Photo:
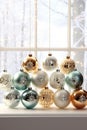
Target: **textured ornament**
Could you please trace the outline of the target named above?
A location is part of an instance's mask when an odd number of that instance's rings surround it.
[[[13,84],[14,87],[19,90],[23,90],[27,89],[27,88],[29,85],[31,80],[29,74],[28,74],[24,72],[22,71],[24,70],[21,70],[14,75],[12,80]]]
[[[46,72],[41,70],[40,68],[37,73],[33,74],[32,79],[32,83],[37,87],[41,88],[45,87],[48,83],[48,76]]]
[[[71,96],[71,101],[74,107],[78,109],[82,109],[86,106],[87,102],[87,92],[85,92],[85,91],[81,89],[78,89],[74,91]]]
[[[23,60],[22,67],[23,71],[28,73],[31,72],[37,72],[38,70],[38,66],[37,59],[36,58],[31,55],[33,54],[29,54],[24,61]]]
[[[63,109],[69,105],[70,101],[70,95],[68,91],[63,89],[61,90],[59,90],[55,92],[54,97],[54,104],[58,107],[62,109]]]
[[[53,88],[58,89],[60,89],[64,87],[65,77],[63,73],[62,73],[58,70],[57,70],[51,74],[50,79],[50,84]]]
[[[33,88],[28,88],[28,90],[26,90],[23,92],[21,97],[21,101],[25,108],[29,109],[33,109],[37,104],[39,100],[39,98],[38,93],[34,90],[31,89]]]
[[[54,94],[52,90],[48,89],[48,87],[46,87],[42,89],[40,93],[39,103],[45,108],[49,108],[51,104],[52,106],[53,103],[53,98]]]
[[[11,90],[11,91],[6,93],[4,97],[4,102],[7,106],[11,108],[15,108],[17,105],[18,107],[18,105],[20,101],[20,93],[16,90]]]
[[[73,60],[68,56],[67,55],[66,59],[64,59],[60,65],[60,71],[65,74],[67,74],[74,70],[75,68],[75,64],[74,60]]]
[[[0,89],[7,90],[7,91],[11,89],[12,85],[11,79],[11,75],[6,71],[8,70],[2,70],[4,71],[0,73]]]
[[[74,89],[79,88],[80,88],[83,82],[83,76],[79,71],[75,70],[73,71],[66,76],[65,81],[68,85],[70,87]]]
[[[53,54],[48,54],[48,56],[44,62],[43,63],[43,68],[46,70],[52,70],[56,68],[57,67],[58,67],[57,59],[53,56],[51,55]]]

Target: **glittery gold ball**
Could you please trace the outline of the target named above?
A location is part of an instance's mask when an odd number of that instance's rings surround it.
[[[60,65],[60,71],[65,74],[67,74],[71,72],[75,69],[75,64],[74,60],[73,60],[68,56],[67,55],[66,59],[64,59]]]
[[[49,108],[51,104],[52,105],[53,104],[53,100],[54,94],[52,90],[48,89],[48,87],[46,87],[42,89],[40,93],[39,102],[44,108]]]
[[[28,73],[31,72],[37,72],[38,70],[38,66],[37,59],[36,58],[31,55],[33,54],[29,54],[24,61],[23,60],[22,67],[23,71]]]

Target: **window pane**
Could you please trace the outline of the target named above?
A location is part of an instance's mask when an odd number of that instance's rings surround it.
[[[68,6],[67,1],[69,0],[63,1],[65,0],[52,0],[50,4],[51,4],[50,13],[51,17],[50,15],[50,47],[67,47],[67,14],[68,8],[67,8]],[[38,0],[38,39],[37,37],[38,43],[38,47],[49,47],[49,5],[48,0]]]

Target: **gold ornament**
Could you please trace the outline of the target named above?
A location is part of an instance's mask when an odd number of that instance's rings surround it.
[[[81,89],[78,89],[74,91],[71,96],[71,101],[74,107],[76,107],[78,109],[82,109],[86,106],[87,102],[87,92],[85,92],[85,91]]]
[[[37,59],[36,58],[31,55],[33,54],[29,54],[25,60],[23,61],[22,66],[23,71],[28,73],[31,72],[37,72],[38,70],[38,66]]]
[[[53,104],[53,100],[54,94],[52,90],[48,89],[48,87],[45,87],[45,89],[44,87],[40,93],[39,102],[44,108],[49,108],[51,104],[52,105]]]
[[[70,56],[67,56],[66,59],[63,60],[60,66],[60,71],[65,74],[67,74],[74,70],[75,68],[75,64],[74,60],[71,59]]]

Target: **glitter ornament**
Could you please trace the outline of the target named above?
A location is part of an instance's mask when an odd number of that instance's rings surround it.
[[[19,90],[23,90],[27,89],[27,88],[29,85],[31,81],[29,74],[28,74],[24,72],[22,71],[24,70],[21,70],[14,75],[12,80],[13,84],[14,87]]]
[[[49,71],[54,69],[58,66],[57,59],[53,56],[51,55],[53,54],[48,54],[48,56],[43,63],[43,67],[44,69]]]
[[[8,70],[2,70],[4,71],[0,73],[0,89],[8,91],[11,90],[12,84],[11,79],[11,75],[6,71]]]
[[[68,85],[70,87],[74,89],[79,88],[80,88],[83,82],[83,76],[79,71],[75,70],[73,71],[66,76],[65,81]]]
[[[29,54],[24,61],[23,60],[22,67],[23,71],[28,73],[31,72],[37,72],[38,70],[38,63],[36,58],[31,55],[33,54]]]
[[[48,87],[46,87],[42,89],[40,93],[39,102],[44,108],[49,108],[53,103],[53,98],[54,94],[52,90],[48,89]]]
[[[18,107],[18,105],[20,101],[20,93],[16,90],[11,90],[11,91],[6,93],[3,100],[4,100],[4,102],[7,106],[11,108],[15,108],[17,105]]]
[[[63,89],[61,90],[59,90],[55,92],[54,97],[54,104],[58,107],[62,109],[63,109],[69,105],[70,101],[70,95],[68,91]]]
[[[53,87],[55,89],[60,89],[64,87],[64,84],[65,78],[64,74],[59,71],[61,70],[57,70],[51,74],[50,79],[50,83],[51,87]]]
[[[86,106],[87,102],[87,92],[83,91],[85,90],[80,89],[76,89],[71,95],[71,101],[74,107],[78,109],[82,109]]]
[[[48,76],[46,72],[41,70],[40,68],[37,73],[33,74],[32,79],[32,83],[37,87],[42,88],[46,86],[48,82]]]
[[[28,88],[28,90],[26,90],[23,92],[21,97],[21,101],[25,108],[29,109],[33,109],[37,104],[39,100],[39,98],[38,93],[34,90],[31,89],[33,88]]]
[[[68,56],[67,55],[66,59],[64,59],[60,65],[60,71],[65,74],[67,74],[74,70],[75,68],[75,64],[74,60],[73,60]]]

